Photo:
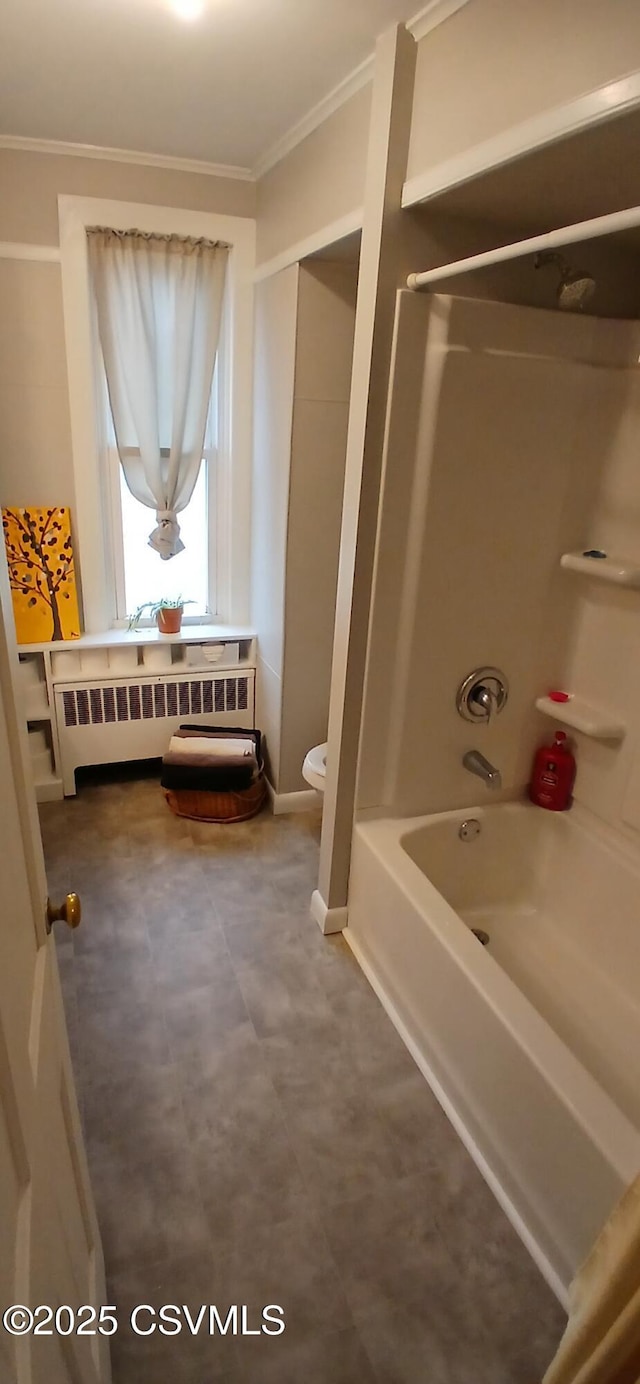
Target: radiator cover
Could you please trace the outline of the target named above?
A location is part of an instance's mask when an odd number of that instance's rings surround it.
[[[105,678],[91,681],[79,679],[55,685],[55,714],[59,740],[64,794],[68,796],[76,793],[75,771],[79,766],[157,757],[165,753],[173,730],[185,719],[197,723],[255,729],[255,669],[244,669],[215,675],[208,673],[177,676],[171,673],[142,677]]]

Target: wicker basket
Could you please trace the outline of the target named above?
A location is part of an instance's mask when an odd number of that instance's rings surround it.
[[[176,815],[196,820],[221,823],[246,821],[256,815],[262,807],[266,796],[266,782],[262,774],[250,787],[242,790],[217,792],[189,789],[163,789],[165,797],[170,808]]]

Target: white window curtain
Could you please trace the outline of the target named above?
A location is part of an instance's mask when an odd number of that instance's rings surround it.
[[[95,227],[87,230],[98,326],[116,442],[127,485],[136,499],[156,512],[156,525],[149,537],[149,544],[165,561],[184,549],[177,516],[188,504],[200,470],[222,314],[229,246],[185,237],[149,235],[136,231],[118,231]]]

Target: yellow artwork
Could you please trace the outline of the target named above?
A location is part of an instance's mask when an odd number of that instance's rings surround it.
[[[69,509],[65,507],[3,508],[3,526],[18,644],[78,638],[80,633],[79,613]]]

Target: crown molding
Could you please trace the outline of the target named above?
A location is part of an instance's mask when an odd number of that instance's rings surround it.
[[[19,136],[0,134],[0,149],[104,160],[135,165],[152,167],[173,171],[247,181],[254,181],[251,169],[239,166],[212,163],[201,160],[146,152]]]
[[[253,166],[253,176],[257,181],[268,172],[300,143],[352,97],[373,79],[375,57],[373,53],[365,60],[315,105],[278,140],[261,155]],[[405,25],[416,41],[420,40],[472,0],[429,0]]]
[[[374,69],[374,55],[372,54],[356,68],[313,107],[280,138],[262,154],[253,166],[253,176],[257,180],[263,176],[353,96],[372,81]]]
[[[414,38],[418,42],[434,29],[444,22],[462,8],[471,2],[471,0],[429,0],[429,2],[408,21],[406,26]]]

